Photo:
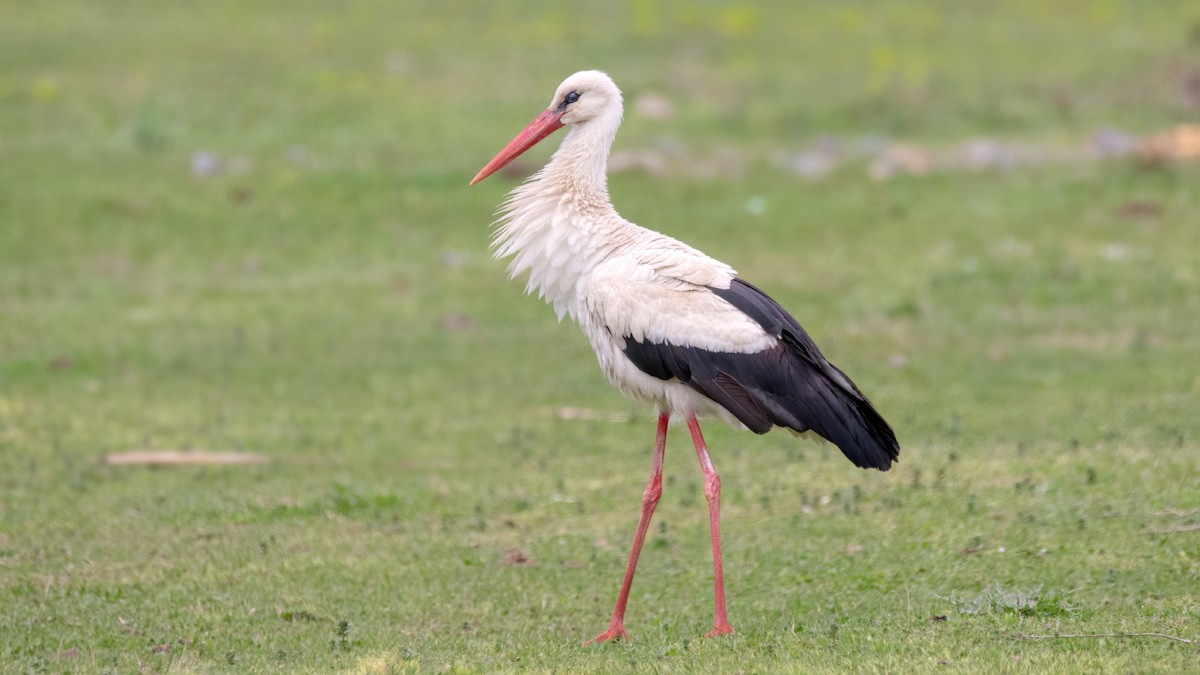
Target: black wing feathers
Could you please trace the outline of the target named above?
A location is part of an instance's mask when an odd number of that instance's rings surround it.
[[[837,445],[852,462],[861,467],[886,470],[898,456],[899,446],[891,428],[849,378],[829,362],[797,321],[772,299],[752,285],[736,278],[728,289],[710,289],[781,340],[773,348],[757,353],[712,352],[685,345],[636,341],[626,336],[626,354],[641,371],[663,380],[677,379],[726,408],[751,430],[761,434],[778,425],[802,432],[810,429]]]

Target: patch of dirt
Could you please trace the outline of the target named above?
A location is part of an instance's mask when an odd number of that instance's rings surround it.
[[[501,562],[504,566],[529,567],[534,566],[536,563],[532,557],[524,552],[514,548],[505,549]]]

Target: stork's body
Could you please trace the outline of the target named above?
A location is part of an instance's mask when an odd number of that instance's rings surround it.
[[[643,508],[629,564],[610,626],[595,642],[626,636],[622,619],[639,552],[659,494],[667,424],[672,415],[687,421],[706,480],[714,556],[716,611],[713,634],[731,632],[725,610],[719,534],[719,481],[701,436],[697,416],[714,416],[762,434],[778,425],[800,432],[811,430],[838,445],[857,466],[886,470],[899,453],[892,430],[851,381],[825,358],[797,322],[785,310],[726,265],[677,240],[630,223],[616,212],[608,197],[606,181],[607,156],[622,117],[621,93],[604,73],[585,71],[572,76],[561,84],[549,109],[525,128],[471,183],[481,180],[560,127],[570,124],[570,131],[548,165],[513,192],[502,208],[495,240],[496,257],[511,257],[510,276],[528,275],[527,290],[545,298],[559,314],[576,320],[594,348],[605,377],[627,397],[653,403],[660,414],[652,475],[643,498]]]

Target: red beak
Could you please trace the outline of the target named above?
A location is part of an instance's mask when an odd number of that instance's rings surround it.
[[[470,185],[474,185],[503,167],[555,131],[564,126],[560,120],[562,112],[551,110],[547,110],[538,116],[531,122],[518,134],[470,181]]]

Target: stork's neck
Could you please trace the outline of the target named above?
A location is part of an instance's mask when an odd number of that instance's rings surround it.
[[[509,267],[510,278],[528,272],[527,292],[536,292],[554,305],[560,317],[566,314],[576,315],[579,282],[589,274],[599,260],[611,255],[628,237],[618,236],[617,231],[630,228],[638,229],[617,214],[608,197],[606,176],[608,154],[620,122],[619,109],[614,116],[593,118],[584,124],[573,126],[549,163],[528,181],[513,191],[503,206],[493,244],[495,256],[499,258],[514,256]]]
[[[620,109],[614,114],[599,116],[583,124],[570,127],[566,137],[547,165],[531,180],[551,189],[556,189],[585,198],[602,197],[607,203],[607,164],[609,153],[621,121]]]

